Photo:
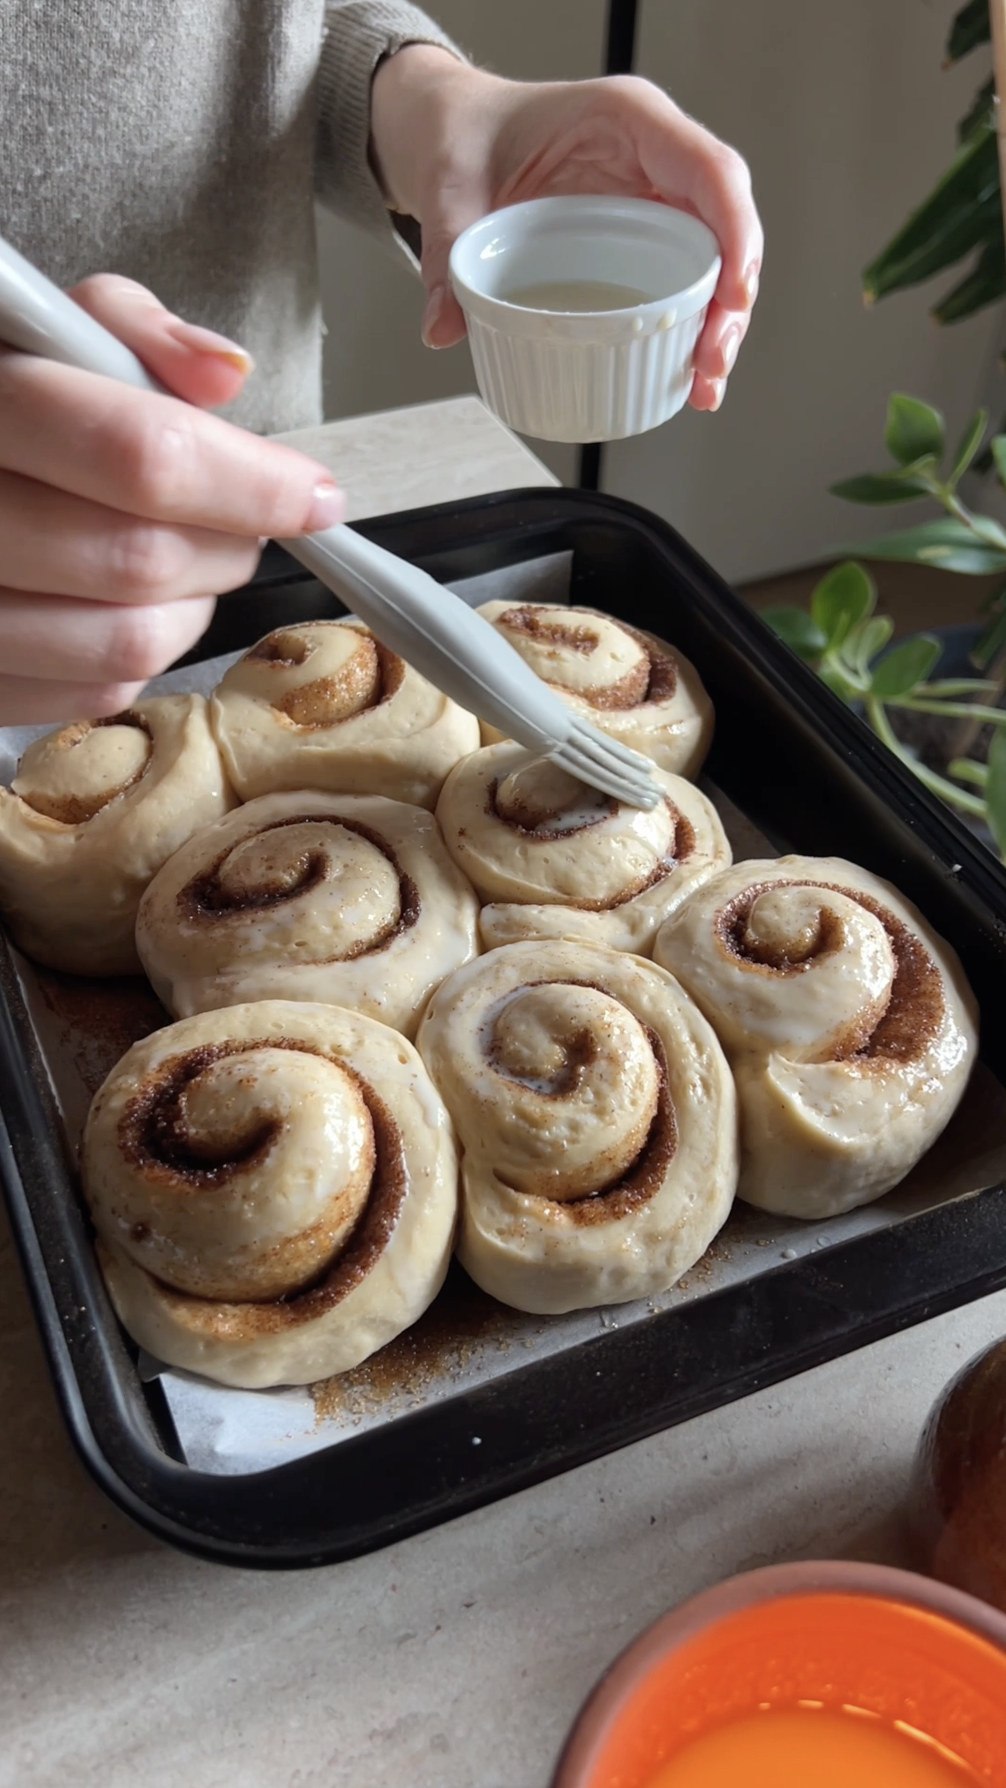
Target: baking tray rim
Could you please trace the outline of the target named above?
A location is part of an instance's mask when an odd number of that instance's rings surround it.
[[[28,1288],[66,1424],[86,1468],[114,1502],[144,1528],[186,1552],[248,1568],[294,1568],[353,1558],[450,1519],[995,1290],[1006,1284],[1006,1250],[998,1260],[994,1244],[1006,1233],[1006,1184],[991,1185],[870,1233],[781,1265],[625,1328],[611,1330],[467,1391],[304,1458],[238,1478],[195,1471],[169,1455],[134,1423],[129,1452],[142,1469],[131,1478],[115,1462],[94,1421],[53,1286],[22,1175],[16,1133],[47,1115],[23,1048],[29,1026],[3,939],[9,971],[7,1000],[0,1000],[0,1069],[6,1084],[3,1098],[22,1120],[11,1129],[0,1110],[0,1175]],[[426,531],[467,518],[486,524],[462,542],[414,553],[431,568],[463,558],[505,531],[520,548],[496,562],[512,564],[531,557],[551,532],[587,520],[628,523],[664,553],[710,582],[785,680],[792,705],[809,709],[816,731],[826,713],[831,743],[841,749],[843,725],[857,772],[899,796],[909,827],[922,815],[953,844],[953,872],[974,892],[1001,934],[1006,910],[1006,878],[989,855],[760,622],[666,523],[623,498],[538,488],[407,511],[359,524],[362,532],[380,538]],[[389,1452],[386,1469],[421,1460],[433,1466],[418,1500],[390,1514],[372,1507],[351,1528],[322,1534],[233,1539],[214,1521],[193,1521],[192,1498],[228,1503],[239,1485],[268,1502],[277,1486],[323,1476],[326,1461],[353,1478],[355,1462]],[[747,1352],[734,1359],[728,1385],[715,1371],[654,1398],[651,1385],[630,1407],[610,1407],[635,1371],[652,1369],[665,1333],[708,1347],[714,1335],[736,1344],[747,1335]],[[546,1381],[570,1372],[573,1359],[594,1376],[594,1420],[573,1438],[552,1436],[541,1403]],[[516,1404],[530,1390],[519,1447],[500,1459],[491,1431],[502,1398]],[[881,1265],[887,1305],[850,1308],[850,1287]],[[256,587],[305,581],[307,574],[267,558]]]

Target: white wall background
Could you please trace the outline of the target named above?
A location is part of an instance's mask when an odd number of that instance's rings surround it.
[[[721,412],[715,417],[685,413],[656,433],[606,448],[605,486],[669,518],[726,576],[738,581],[815,561],[832,542],[892,524],[892,515],[851,509],[826,495],[830,482],[884,462],[881,434],[887,393],[902,388],[938,404],[956,429],[980,400],[1006,410],[1006,382],[995,371],[995,357],[1006,333],[998,310],[943,331],[929,321],[928,307],[947,280],[887,300],[868,314],[860,298],[859,273],[940,173],[953,151],[954,126],[986,70],[980,54],[948,74],[941,71],[941,53],[953,0],[702,0],[642,0],[637,67],[746,155],[767,236],[766,262],[756,318]],[[475,388],[466,347],[433,355],[417,339],[423,296],[411,273],[392,256],[330,218],[320,223],[323,284],[327,320],[326,401],[331,416],[412,403]],[[430,0],[430,9],[475,57],[503,73],[525,78],[580,78],[598,71],[603,55],[605,0]],[[569,482],[576,476],[570,449],[541,446],[542,455]]]

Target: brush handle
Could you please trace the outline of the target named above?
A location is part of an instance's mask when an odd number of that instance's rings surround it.
[[[414,566],[340,525],[311,536],[284,540],[279,543],[325,585],[341,596],[391,650],[398,653],[445,693],[508,736],[536,751],[549,750],[568,739],[573,722],[570,712],[527,665],[517,652],[461,599]],[[134,354],[0,238],[0,339],[18,349],[149,391],[164,393]]]
[[[280,541],[282,546],[326,585],[342,597],[383,642],[452,699],[531,751],[548,752],[569,740],[576,718],[504,637],[455,594],[414,565],[386,551],[347,526],[339,525],[308,537]]]
[[[132,352],[0,237],[0,340],[15,348],[46,359],[102,375],[134,387],[163,394],[166,389],[150,375]]]

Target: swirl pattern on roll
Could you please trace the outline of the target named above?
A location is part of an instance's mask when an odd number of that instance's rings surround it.
[[[441,1286],[451,1252],[457,1204],[457,1156],[447,1113],[416,1051],[398,1034],[372,1020],[327,1006],[275,1001],[240,1006],[183,1020],[134,1045],[95,1095],[81,1149],[84,1188],[97,1233],[101,1265],[118,1315],[132,1338],[166,1363],[239,1388],[308,1383],[355,1366],[417,1319]]]
[[[261,999],[298,999],[350,1007],[412,1036],[429,996],[442,979],[476,953],[478,899],[444,848],[436,820],[428,811],[377,796],[353,797],[300,791],[258,798],[200,833],[172,857],[146,890],[137,919],[137,945],[145,970],[160,998],[176,1017]]]
[[[602,947],[549,940],[499,948],[458,970],[433,997],[419,1031],[417,1044],[453,1116],[462,1148],[462,1211],[457,1254],[478,1285],[504,1303],[534,1313],[555,1313],[658,1295],[668,1289],[703,1253],[729,1214],[737,1177],[737,1105],[729,1069],[712,1029],[673,978],[649,962]]]
[[[657,934],[654,959],[675,974],[709,1018],[727,1051],[737,1083],[742,1121],[741,1197],[769,1211],[818,1220],[877,1199],[905,1176],[942,1131],[962,1096],[977,1055],[977,1008],[954,952],[894,888],[843,859],[790,857],[738,864],[701,889]]]
[[[376,793],[432,809],[448,770],[480,743],[479,722],[381,644],[362,623],[354,621],[313,621],[289,625],[266,636],[228,670],[211,699],[211,720],[229,775],[242,800],[277,791],[307,788],[354,794]]]
[[[658,927],[693,891],[731,862],[731,849],[712,803],[690,782],[657,769],[653,773],[665,800],[646,813],[588,788],[546,759],[531,760],[518,745],[505,742],[481,749],[460,763],[447,779],[436,810],[447,847],[483,902],[479,929],[486,948],[538,936],[578,939],[647,955]]]
[[[660,639],[592,609],[493,600],[478,609],[565,703],[601,729],[648,757],[664,771],[691,778],[696,775],[709,750],[713,729],[713,707],[697,672],[683,654]],[[481,732],[485,744],[499,740],[500,732],[484,724]]]
[[[96,723],[76,722],[37,740],[25,751],[10,789],[0,788],[0,910],[17,945],[34,959],[56,969],[92,976],[139,973],[133,932],[141,894],[157,870],[194,832],[226,813],[235,803],[208,723],[207,704],[199,694],[141,699],[129,711]]]

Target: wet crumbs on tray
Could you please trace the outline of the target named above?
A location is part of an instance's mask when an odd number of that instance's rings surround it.
[[[32,964],[32,970],[39,995],[58,1026],[58,1045],[91,1095],[95,1094],[110,1072],[133,1044],[172,1021],[144,977],[95,979],[73,976]]]
[[[460,1376],[482,1350],[508,1351],[513,1331],[526,1320],[480,1291],[455,1264],[437,1298],[417,1323],[354,1369],[311,1386],[317,1426],[328,1420],[358,1421],[381,1410],[391,1415],[393,1404],[399,1411],[417,1406],[437,1383]]]

